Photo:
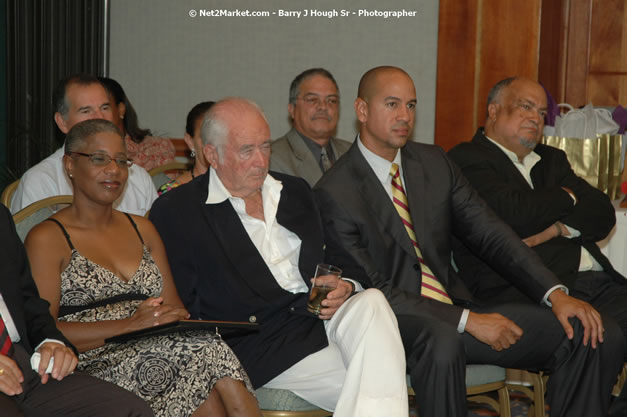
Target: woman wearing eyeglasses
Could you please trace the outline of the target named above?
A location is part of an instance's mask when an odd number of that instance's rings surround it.
[[[34,277],[42,297],[50,302],[50,310],[60,329],[79,350],[79,369],[128,389],[147,401],[158,416],[260,416],[248,378],[234,354],[220,338],[203,331],[177,333],[134,339],[121,343],[105,343],[105,339],[120,334],[182,319],[189,317],[176,291],[163,245],[157,232],[147,219],[113,210],[112,205],[125,186],[131,161],[127,157],[124,142],[118,129],[110,122],[103,120],[88,120],[75,125],[69,132],[65,142],[64,167],[73,184],[74,203],[32,229],[25,241]]]

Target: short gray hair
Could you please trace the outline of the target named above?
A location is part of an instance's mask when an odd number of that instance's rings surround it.
[[[200,131],[202,141],[203,145],[213,145],[216,149],[221,162],[223,154],[223,147],[227,144],[230,133],[230,127],[224,117],[222,106],[225,102],[236,101],[252,107],[258,111],[267,123],[267,119],[263,111],[259,105],[253,101],[249,99],[237,97],[227,97],[215,103],[205,115]]]
[[[117,134],[124,145],[125,150],[126,149],[125,142],[119,129],[112,122],[102,119],[92,119],[88,120],[82,121],[72,127],[66,136],[64,148],[65,155],[74,152],[78,152],[83,148],[90,138],[99,133],[109,132]]]
[[[519,77],[508,77],[498,82],[490,89],[487,97],[486,110],[486,118],[490,117],[489,116],[489,105],[499,100],[502,90],[509,86],[512,82],[516,81]]]
[[[289,103],[294,104],[296,101],[300,92],[300,87],[303,81],[313,76],[318,75],[326,78],[333,82],[334,85],[339,95],[339,88],[337,83],[332,74],[327,70],[323,68],[313,68],[304,71],[298,75],[293,80],[290,85],[289,96]]]

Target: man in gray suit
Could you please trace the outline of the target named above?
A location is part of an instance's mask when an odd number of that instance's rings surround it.
[[[272,154],[270,164],[271,170],[301,177],[313,186],[327,169],[332,165],[338,157],[349,149],[350,143],[340,139],[333,137],[336,131],[339,115],[339,89],[335,80],[330,72],[322,68],[312,68],[301,73],[292,81],[290,88],[288,109],[293,125],[292,129],[282,137],[275,140],[272,144]]]
[[[392,67],[379,67],[368,71],[362,78],[355,107],[361,130],[354,144],[321,179],[314,188],[326,233],[336,237],[366,272],[371,285],[384,292],[397,317],[421,417],[466,417],[465,364],[493,364],[505,367],[546,369],[552,374],[546,388],[552,417],[566,416],[599,417],[607,415],[611,389],[622,365],[623,339],[618,327],[612,319],[601,322],[600,314],[588,304],[569,296],[561,290],[560,281],[505,223],[492,212],[440,147],[409,142],[415,119],[416,95],[414,83],[405,71]],[[534,300],[536,304],[502,304],[487,306],[478,303],[451,265],[451,235],[457,236]]]

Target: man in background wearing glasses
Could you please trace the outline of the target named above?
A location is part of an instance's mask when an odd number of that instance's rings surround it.
[[[350,143],[334,137],[336,131],[339,115],[339,89],[335,80],[330,72],[322,68],[312,68],[301,73],[293,80],[290,86],[288,110],[293,125],[292,129],[283,136],[272,142],[271,170],[301,177],[313,186],[327,169],[350,147]]]
[[[74,74],[60,81],[53,92],[53,104],[55,108],[54,120],[61,132],[65,134],[78,122],[90,119],[104,119],[112,122],[117,116],[117,106],[111,104],[105,90],[96,77],[85,74]],[[11,210],[12,214],[33,203],[48,197],[73,194],[71,184],[63,168],[62,159],[64,152],[63,145],[57,151],[36,165],[30,168],[22,177],[19,185],[11,201]],[[129,176],[122,195],[114,204],[114,208],[121,211],[142,216],[149,210],[153,202],[157,197],[156,190],[148,173],[141,167],[134,165],[129,168]]]

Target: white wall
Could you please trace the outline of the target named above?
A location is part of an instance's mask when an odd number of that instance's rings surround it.
[[[253,99],[263,107],[269,120],[273,137],[281,136],[289,127],[287,108],[289,84],[296,75],[307,68],[322,66],[333,73],[340,87],[341,99],[341,115],[337,136],[353,141],[356,130],[356,120],[352,106],[360,77],[366,70],[379,65],[393,65],[402,67],[413,77],[418,93],[418,118],[413,139],[433,144],[434,129],[437,46],[438,0],[308,0],[111,0],[110,35],[110,76],[121,83],[138,113],[141,125],[152,129],[154,133],[172,137],[183,137],[186,113],[197,102],[231,96],[243,96]],[[351,14],[347,17],[257,17],[190,17],[190,10],[201,14],[201,9],[207,11],[219,9],[279,12],[279,10],[327,10],[357,12],[361,9],[415,11],[415,17],[361,17]]]

